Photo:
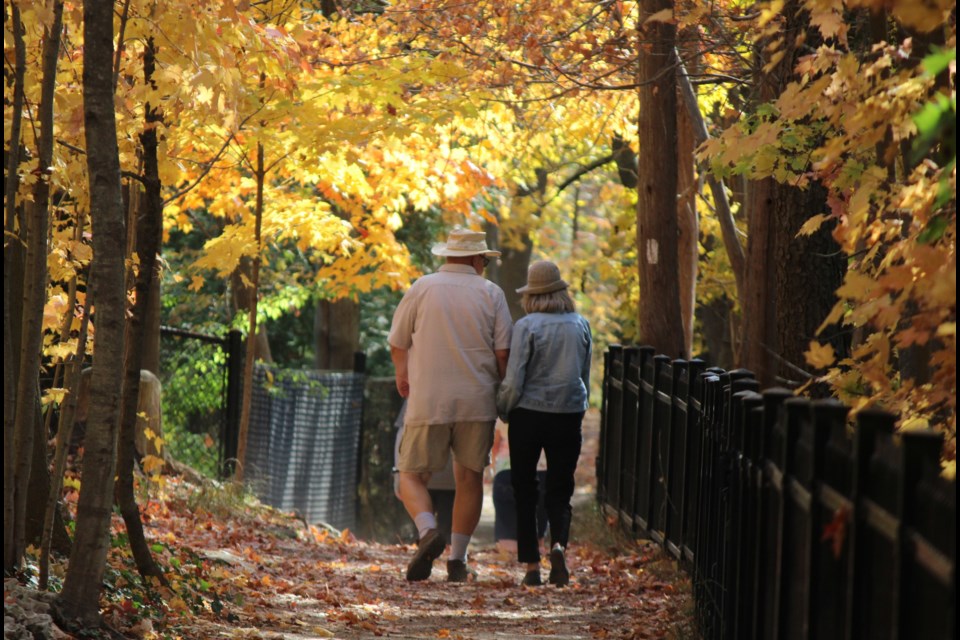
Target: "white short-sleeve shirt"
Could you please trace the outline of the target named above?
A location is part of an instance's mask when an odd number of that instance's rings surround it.
[[[408,372],[410,389],[405,420],[405,426],[493,420],[497,419],[496,392],[500,380],[494,351],[510,349],[512,321],[504,293],[497,285],[478,274],[472,266],[447,263],[436,273],[421,277],[408,290],[395,311],[388,341],[391,346],[408,351]]]

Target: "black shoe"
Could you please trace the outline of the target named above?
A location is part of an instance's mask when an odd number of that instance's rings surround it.
[[[436,529],[430,529],[418,543],[418,548],[413,558],[408,565],[406,577],[407,581],[420,581],[428,579],[431,574],[433,561],[443,553],[446,543],[442,534]]]
[[[522,586],[542,586],[542,582],[539,569],[532,570],[528,570],[525,575],[521,583]]]
[[[447,582],[462,582],[473,581],[477,579],[477,575],[476,571],[466,565],[465,561],[459,560],[447,560]]]
[[[566,566],[564,553],[564,549],[559,544],[554,546],[550,553],[550,558],[551,568],[548,580],[550,584],[558,586],[564,586],[569,584],[569,572]]]

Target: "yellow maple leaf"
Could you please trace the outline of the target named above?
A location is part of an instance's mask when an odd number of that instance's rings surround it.
[[[66,388],[51,388],[44,391],[41,401],[41,403],[45,406],[52,403],[61,404],[68,391]]]
[[[917,431],[927,429],[929,428],[929,423],[927,419],[915,416],[907,419],[902,422],[900,426],[900,431]]]
[[[142,469],[148,474],[158,473],[164,467],[164,461],[162,457],[151,455],[145,455],[142,461]]]
[[[797,236],[807,236],[811,235],[817,231],[823,223],[823,222],[830,217],[826,214],[817,214],[808,219],[802,226],[797,233]]]
[[[809,350],[805,354],[807,362],[812,366],[819,369],[828,367],[834,363],[835,359],[835,355],[833,347],[830,344],[822,345],[815,341],[811,341]]]
[[[189,289],[192,291],[199,291],[203,286],[204,282],[204,278],[201,276],[193,276]]]
[[[946,336],[956,336],[956,322],[947,322],[938,326],[936,332],[937,336],[943,337]]]
[[[673,10],[668,8],[659,11],[649,16],[644,22],[644,24],[659,22],[670,23],[674,22],[674,15]]]

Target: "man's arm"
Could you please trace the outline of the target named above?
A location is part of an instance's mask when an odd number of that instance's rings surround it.
[[[406,398],[409,396],[408,360],[408,350],[399,348],[392,345],[390,347],[391,356],[395,369],[396,386],[401,397]]]
[[[495,354],[497,362],[498,372],[501,381],[503,380],[506,374],[507,366],[509,358],[510,349],[501,349],[495,350]]]

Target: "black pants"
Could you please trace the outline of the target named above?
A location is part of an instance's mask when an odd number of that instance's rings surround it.
[[[572,511],[570,502],[574,489],[574,474],[582,445],[581,426],[584,413],[549,413],[524,409],[516,409],[510,413],[508,436],[510,452],[512,481],[516,502],[518,553],[518,561],[528,563],[539,562],[540,557],[537,533],[536,512],[539,498],[537,466],[542,450],[546,455],[547,465],[545,503],[549,524],[551,543],[567,547]]]

